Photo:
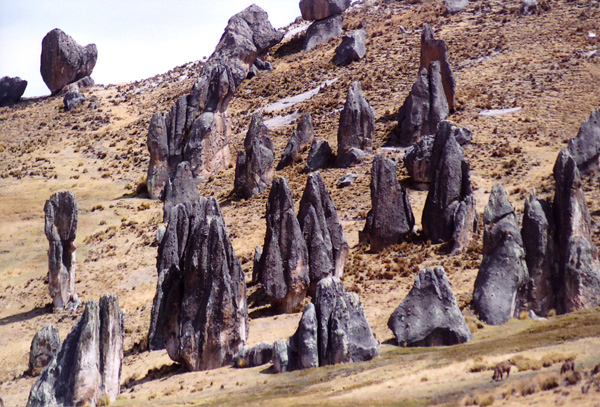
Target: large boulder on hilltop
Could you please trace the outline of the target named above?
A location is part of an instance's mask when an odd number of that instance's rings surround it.
[[[311,24],[307,30],[303,50],[308,52],[320,43],[327,43],[332,39],[337,38],[342,34],[343,28],[343,15],[335,15],[325,19],[316,21]]]
[[[310,303],[305,308],[297,329],[293,336],[286,341],[280,340],[276,341],[274,345],[273,360],[273,365],[276,372],[281,372],[313,368],[319,366],[318,346],[318,330],[316,313],[314,304]]]
[[[6,76],[1,78],[0,79],[0,107],[10,106],[18,102],[24,93],[27,86],[27,81],[23,80],[19,77],[10,77]]]
[[[459,308],[443,267],[437,266],[420,270],[415,279],[414,286],[391,316],[388,322],[388,326],[393,332],[399,346],[449,346],[467,342],[472,339],[472,335]]]
[[[382,250],[386,247],[400,242],[412,231],[415,222],[407,189],[400,185],[397,179],[397,168],[395,163],[381,155],[377,155],[374,160],[371,172],[371,182],[370,186],[372,207],[367,216],[365,227],[361,233],[361,237],[370,241],[371,250],[377,252]]]
[[[123,353],[124,325],[124,314],[119,307],[116,295],[107,295],[100,298],[100,305],[95,301],[89,301],[86,305],[84,313],[69,333],[56,356],[42,372],[35,384],[32,386],[27,404],[28,407],[61,407],[90,405],[95,406],[102,396],[107,396],[111,402],[115,401],[119,393]]]
[[[84,47],[76,43],[74,39],[59,29],[54,29],[47,34],[42,41],[41,66],[41,74],[44,81],[52,93],[58,93],[63,87],[84,77],[90,76],[96,63],[98,55],[98,51],[95,44],[89,44]]]
[[[36,333],[31,343],[29,356],[28,373],[32,376],[38,376],[58,352],[62,345],[62,341],[57,328],[53,325],[47,325]]]
[[[449,61],[447,45],[443,39],[435,39],[432,27],[428,24],[424,24],[421,37],[420,64],[420,69],[425,68],[429,69],[433,61],[438,61],[441,79],[441,84],[444,90],[449,110],[453,112],[455,104],[455,90],[456,84]]]
[[[512,317],[516,317],[527,308],[529,276],[525,259],[525,253],[519,228],[517,215],[509,201],[502,185],[494,185],[490,197],[489,202],[485,209],[483,218],[484,224],[483,257],[474,285],[473,298],[474,307],[481,320],[491,325],[498,325],[506,322]]]
[[[357,81],[352,84],[348,91],[347,98],[340,116],[338,131],[338,148],[336,164],[339,167],[345,168],[356,163],[349,151],[353,148],[359,149],[365,151],[371,151],[373,138],[375,129],[375,112],[366,99],[363,94],[360,82]]]
[[[314,135],[314,129],[310,113],[304,113],[298,121],[296,130],[291,135],[280,161],[277,166],[276,170],[281,170],[291,164],[298,159],[300,153],[313,143]]]
[[[355,30],[348,34],[343,36],[342,41],[336,49],[334,59],[334,63],[340,66],[344,66],[361,59],[366,55],[366,41],[367,31],[363,29],[364,30]]]
[[[561,313],[572,312],[579,309],[595,307],[600,304],[600,268],[597,249],[591,239],[591,220],[582,188],[580,175],[576,162],[567,149],[563,149],[559,154],[553,170],[553,175],[556,183],[553,209],[556,226],[559,266],[557,286],[559,289],[557,293],[557,311]]]
[[[262,193],[271,185],[274,175],[274,157],[273,144],[269,134],[269,129],[264,125],[261,114],[255,114],[252,119],[244,143],[244,151],[240,151],[237,156],[234,184],[234,192],[240,197],[244,199],[249,199],[252,195]]]
[[[576,137],[572,138],[568,143],[568,149],[569,153],[576,163],[580,172],[597,171],[600,167],[600,109],[593,112],[582,124]]]
[[[317,283],[324,278],[330,276],[341,278],[348,255],[349,247],[339,220],[336,207],[332,199],[320,173],[316,172],[309,175],[299,207],[298,219],[302,233],[307,245],[310,285],[309,292],[313,293]]]
[[[301,0],[299,4],[303,20],[321,20],[336,15],[342,14],[351,4],[351,0]]]
[[[279,311],[287,313],[294,312],[303,302],[309,285],[308,250],[297,218],[295,214],[292,194],[286,179],[282,177],[273,180],[267,203],[266,214],[267,228],[262,253],[256,273],[257,279],[261,283],[275,308]]]
[[[49,243],[48,258],[49,265],[48,280],[50,295],[53,301],[54,310],[75,309],[80,303],[75,292],[76,248],[75,243],[78,219],[78,207],[75,197],[71,191],[54,193],[44,206],[45,220],[45,233]]]

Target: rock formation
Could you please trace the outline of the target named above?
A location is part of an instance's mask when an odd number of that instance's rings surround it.
[[[276,341],[274,345],[273,358],[273,365],[276,372],[281,372],[313,368],[319,366],[318,349],[317,345],[318,341],[318,335],[316,311],[313,303],[309,303],[305,308],[297,329],[294,335],[286,341],[282,340]]]
[[[421,37],[420,68],[425,68],[430,69],[430,66],[433,61],[438,61],[440,65],[441,82],[445,93],[448,107],[450,111],[454,111],[455,99],[455,81],[449,61],[447,53],[447,46],[444,40],[439,39],[435,39],[432,27],[428,24],[424,24]]]
[[[277,177],[273,182],[268,199],[266,211],[266,219],[267,227],[263,250],[256,275],[276,309],[282,312],[289,313],[294,312],[302,303],[306,295],[309,283],[308,252],[294,209],[292,194],[286,179]]]
[[[292,134],[286,146],[281,159],[277,166],[276,170],[281,170],[290,165],[298,159],[300,153],[313,143],[314,135],[314,129],[310,113],[304,113],[299,119],[296,130]]]
[[[446,12],[449,14],[454,14],[458,13],[462,11],[469,5],[469,1],[467,0],[444,0],[444,4],[446,8]]]
[[[29,356],[28,373],[32,376],[38,376],[58,352],[62,345],[62,341],[57,328],[53,325],[47,325],[37,332],[34,337],[31,344]]]
[[[316,172],[309,175],[299,207],[298,220],[308,251],[308,258],[310,285],[309,292],[313,293],[317,283],[324,278],[330,276],[341,278],[349,251],[349,247],[337,214],[337,210],[320,173]]]
[[[455,137],[457,129],[451,122],[443,121],[439,125],[434,142],[431,158],[431,182],[422,215],[422,223],[425,234],[433,243],[452,242],[451,252],[455,253],[465,249],[468,245],[477,226],[477,216],[475,208],[475,199],[472,192],[469,165],[465,159],[463,151]]]
[[[193,177],[189,163],[185,161],[178,164],[176,172],[174,177],[167,181],[164,191],[163,219],[167,221],[170,217],[171,210],[179,204],[184,203],[189,203],[194,202],[200,199],[200,195],[196,187],[196,183]]]
[[[364,30],[355,30],[348,34],[343,36],[341,44],[336,49],[334,58],[334,62],[336,65],[343,66],[350,64],[351,62],[358,61],[364,57],[366,53],[366,41],[367,31],[363,29]]]
[[[307,159],[306,163],[305,172],[313,172],[328,167],[331,163],[333,159],[333,152],[330,146],[327,141],[323,140],[318,140],[314,139],[311,146]]]
[[[259,366],[266,364],[272,361],[273,353],[273,344],[267,342],[263,342],[252,348],[245,346],[234,356],[234,362],[233,360],[234,367],[241,368],[247,368]]]
[[[111,402],[115,401],[119,393],[123,350],[124,328],[124,315],[118,304],[118,298],[114,295],[107,295],[100,298],[100,305],[93,300],[87,303],[83,314],[66,338],[59,351],[32,387],[27,405],[28,407],[73,406],[90,405],[94,407],[102,396],[107,395]]]
[[[365,151],[371,151],[373,138],[375,129],[375,112],[363,95],[360,82],[354,82],[349,89],[346,101],[340,116],[338,132],[338,148],[336,164],[338,167],[345,168],[350,166],[356,163],[356,157],[349,151],[353,148]]]
[[[371,172],[371,182],[370,186],[372,207],[367,216],[365,227],[361,234],[361,240],[368,239],[372,251],[378,252],[390,245],[398,243],[412,231],[415,222],[407,190],[397,181],[397,168],[395,163],[381,155],[377,155],[374,160]]]
[[[203,197],[195,201],[182,203],[172,208],[166,233],[159,247],[157,261],[158,277],[157,290],[153,304],[148,342],[150,349],[159,349],[164,346],[172,359],[185,365],[191,371],[213,369],[232,363],[233,357],[245,345],[248,332],[248,317],[245,282],[242,270],[227,234],[218,203],[214,198],[207,199]]]
[[[49,243],[48,257],[49,265],[48,283],[55,310],[70,309],[76,308],[80,303],[75,292],[76,249],[75,242],[77,229],[78,211],[77,201],[71,192],[60,192],[52,195],[46,203],[44,208],[45,216],[45,233]]]
[[[483,257],[474,285],[473,298],[474,307],[481,320],[491,325],[498,325],[506,322],[512,317],[518,317],[521,311],[527,308],[529,277],[525,257],[524,246],[518,226],[518,220],[517,215],[508,200],[504,188],[500,185],[494,185],[490,197],[489,202],[485,209],[483,218],[484,224]]]
[[[228,167],[230,160],[229,142],[231,135],[231,124],[228,112],[228,106],[237,88],[247,76],[251,66],[256,62],[257,56],[282,40],[283,33],[274,30],[269,22],[267,13],[254,4],[231,18],[215,50],[203,66],[202,71],[190,94],[180,97],[168,113],[158,113],[154,115],[149,126],[148,145],[150,156],[147,178],[149,196],[153,199],[159,198],[168,179],[174,176],[177,165],[183,161],[189,161],[194,178],[205,180],[211,175]]]
[[[82,103],[85,102],[86,98],[84,95],[77,91],[69,91],[65,93],[63,100],[65,111],[69,111],[74,109]]]
[[[337,38],[342,34],[343,28],[343,15],[335,15],[322,20],[319,20],[312,23],[307,30],[306,36],[303,48],[307,52],[314,48],[317,45],[321,43],[326,43],[335,38]]]
[[[57,93],[67,85],[83,78],[91,75],[96,63],[98,55],[98,51],[95,44],[89,44],[83,47],[76,43],[74,39],[66,34],[61,29],[54,29],[46,34],[42,42],[41,65],[41,74],[44,81],[53,94]]]
[[[569,140],[568,147],[569,153],[575,161],[580,172],[586,173],[592,171],[597,171],[600,167],[600,109],[593,112],[582,124],[576,137]]]
[[[0,107],[10,106],[17,103],[20,99],[24,93],[27,86],[27,81],[23,80],[19,77],[10,77],[7,76],[0,78]]]
[[[262,193],[271,185],[274,174],[274,159],[273,144],[269,134],[269,129],[264,125],[261,114],[256,114],[253,117],[244,142],[244,151],[240,151],[237,158],[236,165],[234,185],[234,191],[236,195],[244,199],[249,199],[252,195]]]
[[[301,0],[299,4],[303,20],[321,20],[332,16],[341,14],[350,6],[351,2],[350,0]]]
[[[409,175],[417,185],[424,185],[425,190],[429,188],[429,184],[431,180],[431,155],[435,138],[435,135],[429,135],[424,137],[419,141],[413,144],[406,152],[403,161],[405,167]]]
[[[414,286],[391,316],[388,322],[388,326],[393,332],[399,346],[449,346],[467,342],[472,339],[471,333],[459,308],[443,267],[438,266],[420,270],[415,279]]]
[[[600,304],[600,269],[597,248],[592,242],[590,226],[591,220],[581,186],[580,174],[576,162],[571,156],[566,148],[559,153],[553,172],[556,185],[553,208],[557,239],[559,268],[558,273],[557,311],[561,313],[570,312],[583,308],[591,308]]]

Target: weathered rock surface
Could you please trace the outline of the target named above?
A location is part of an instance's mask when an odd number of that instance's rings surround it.
[[[282,312],[289,313],[294,312],[302,303],[306,295],[309,283],[308,250],[297,218],[294,212],[294,205],[291,191],[285,178],[276,178],[273,182],[267,203],[266,214],[267,229],[261,258],[258,267],[257,276],[276,309]]]
[[[290,165],[298,159],[300,153],[313,143],[314,135],[314,129],[310,113],[304,113],[299,119],[296,130],[292,134],[286,146],[281,159],[277,166],[276,170],[281,170]]]
[[[272,361],[273,355],[273,344],[267,342],[263,342],[251,348],[244,346],[234,357],[233,365],[237,368],[247,368],[259,366],[266,364]]]
[[[553,172],[556,185],[553,206],[558,248],[559,271],[557,299],[557,312],[562,313],[570,312],[583,308],[591,308],[600,304],[600,270],[597,247],[591,241],[591,220],[581,186],[580,174],[576,162],[571,156],[566,148],[559,153]]]
[[[337,186],[339,188],[343,188],[347,187],[351,185],[358,179],[358,175],[353,173],[349,173],[345,175],[338,181]]]
[[[335,15],[324,19],[313,22],[309,27],[307,31],[303,48],[304,51],[309,51],[319,44],[328,42],[332,39],[337,38],[342,34],[343,24],[343,15]]]
[[[66,338],[59,351],[32,387],[27,405],[28,407],[73,406],[89,405],[95,406],[101,397],[107,395],[111,401],[115,401],[119,393],[122,361],[123,356],[124,316],[118,305],[118,298],[114,295],[101,297],[100,306],[94,301],[88,302],[83,314]]]
[[[69,111],[76,108],[82,103],[86,101],[86,97],[82,94],[77,91],[68,91],[63,98],[63,102],[65,110]]]
[[[65,86],[82,78],[91,75],[96,63],[98,55],[98,51],[95,44],[89,44],[83,47],[76,43],[74,39],[59,29],[55,29],[46,34],[42,42],[41,65],[41,74],[44,81],[52,93],[57,93]]]
[[[348,151],[354,148],[365,151],[371,151],[375,127],[375,112],[366,99],[363,94],[360,83],[357,81],[350,86],[345,104],[340,116],[338,132],[338,150],[336,164],[339,167],[345,168],[355,163],[356,158]]]
[[[196,187],[196,182],[191,171],[190,165],[186,160],[178,165],[175,175],[172,179],[168,180],[164,190],[164,195],[163,218],[166,222],[170,218],[171,210],[179,204],[186,203],[190,204],[200,199],[200,195]]]
[[[469,1],[467,0],[445,0],[444,3],[447,13],[452,14],[458,13],[462,11],[469,5]]]
[[[413,181],[418,184],[429,184],[431,180],[431,156],[435,139],[435,135],[430,135],[424,137],[419,141],[412,145],[406,152],[403,161],[404,165]],[[428,185],[425,186],[428,190]]]
[[[17,103],[20,99],[24,93],[27,86],[27,81],[23,80],[19,77],[10,77],[7,76],[0,78],[0,107],[10,106]]]
[[[491,325],[498,325],[506,322],[512,317],[517,317],[527,307],[529,276],[525,259],[525,253],[521,236],[518,226],[518,217],[508,200],[504,188],[500,185],[494,185],[483,216],[484,224],[483,257],[474,285],[473,298],[474,307],[481,320]]]
[[[69,84],[64,86],[58,93],[59,94],[65,94],[71,91],[77,92],[79,89],[92,86],[95,85],[95,81],[90,76],[86,76]]]
[[[583,122],[576,137],[569,140],[568,147],[569,153],[575,161],[580,172],[597,171],[600,167],[600,110],[596,110]]]
[[[310,285],[309,292],[313,293],[317,283],[322,279],[329,276],[341,278],[348,255],[349,247],[337,214],[337,210],[319,171],[309,175],[299,207],[298,219],[302,233],[307,245]]]
[[[244,143],[244,151],[240,151],[237,156],[234,184],[234,191],[236,195],[244,199],[248,199],[255,194],[259,194],[263,192],[271,185],[274,175],[274,157],[273,144],[269,134],[269,129],[264,125],[261,114],[255,114],[252,119]]]
[[[348,34],[343,36],[341,44],[336,49],[334,58],[334,62],[336,65],[343,66],[347,65],[355,61],[358,61],[364,57],[366,53],[366,41],[367,31],[363,29],[364,30],[355,30]]]
[[[76,308],[80,303],[75,292],[76,249],[75,245],[78,217],[78,206],[74,195],[69,191],[54,193],[44,206],[45,218],[45,233],[49,243],[48,257],[49,265],[49,276],[48,280],[50,294],[52,298],[55,310],[69,309]]]
[[[455,101],[455,91],[456,83],[449,63],[447,46],[444,40],[439,39],[435,39],[432,27],[428,24],[424,24],[421,39],[421,47],[420,68],[427,68],[429,71],[431,64],[434,60],[439,62],[442,87],[446,96],[447,104],[450,111],[454,111]]]
[[[316,313],[314,304],[310,303],[305,308],[297,330],[294,335],[286,341],[280,340],[275,342],[273,356],[273,365],[276,372],[281,372],[306,369],[319,366],[318,349],[318,331]]]
[[[468,245],[477,226],[477,217],[475,209],[475,201],[471,186],[469,165],[465,159],[463,151],[455,137],[457,129],[451,122],[444,121],[439,124],[435,139],[431,156],[431,183],[423,211],[422,218],[423,229],[427,237],[434,243],[446,241],[452,242],[451,252],[455,253],[465,249]]]
[[[450,284],[446,276],[444,268],[440,266],[420,270],[415,279],[414,286],[391,316],[388,322],[388,326],[393,332],[399,346],[449,346],[467,342],[472,339],[472,335],[459,308]]]
[[[250,68],[256,61],[259,54],[281,41],[284,33],[274,30],[269,22],[267,13],[254,4],[231,18],[214,52],[205,63],[198,79],[189,94],[180,97],[168,114],[161,113],[155,114],[150,123],[148,135],[148,147],[150,154],[150,160],[147,176],[148,193],[153,200],[159,198],[168,179],[174,176],[177,165],[182,161],[190,162],[192,173],[196,179],[205,180],[213,174],[228,167],[230,160],[229,141],[231,137],[231,122],[228,112],[228,106],[237,88],[248,75]]]
[[[557,263],[558,265],[557,250],[554,239],[555,233],[554,220],[550,203],[538,200],[535,191],[534,189],[525,201],[521,233],[525,250],[527,267],[531,279],[530,302],[530,308],[537,316],[546,316],[550,310],[555,309],[556,293],[557,286],[555,287],[558,278]]]
[[[535,13],[537,10],[538,4],[537,0],[523,0],[522,3],[522,13],[526,15]]]
[[[307,159],[306,163],[305,172],[312,172],[328,167],[331,163],[333,159],[333,152],[327,141],[323,140],[318,140],[314,139],[311,146]]]
[[[53,325],[47,325],[37,332],[34,337],[31,344],[29,356],[29,368],[28,373],[32,376],[38,376],[58,352],[62,345],[62,341],[57,328]]]
[[[164,346],[172,359],[185,365],[191,371],[213,369],[232,363],[233,357],[245,345],[248,332],[248,316],[245,284],[242,270],[229,239],[218,203],[214,198],[202,198],[193,202],[180,204],[172,208],[166,233],[159,247],[157,261],[158,277],[157,290],[153,304],[148,342],[150,349],[159,349]]]
[[[395,163],[381,155],[377,155],[374,160],[371,172],[371,182],[370,186],[372,207],[367,216],[365,227],[361,234],[361,238],[368,239],[372,251],[378,252],[390,245],[398,243],[412,231],[415,223],[407,189],[400,185],[397,179],[397,168]]]
[[[350,6],[351,0],[301,0],[299,4],[303,20],[321,20],[333,16],[341,14]]]

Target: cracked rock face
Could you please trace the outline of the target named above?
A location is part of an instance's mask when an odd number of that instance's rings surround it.
[[[569,140],[568,147],[568,151],[577,164],[579,171],[585,173],[600,169],[600,110],[596,110],[583,122],[576,137]]]
[[[313,22],[307,30],[303,50],[307,52],[309,51],[319,44],[328,42],[333,39],[338,38],[343,33],[343,16],[341,15],[334,15],[324,19]]]
[[[75,244],[78,216],[78,206],[74,195],[70,191],[54,193],[44,206],[45,218],[45,233],[49,243],[48,257],[49,263],[49,289],[53,302],[55,310],[76,308],[79,304],[75,291],[76,248]]]
[[[364,57],[366,53],[366,42],[367,30],[355,30],[350,33],[343,36],[341,44],[336,49],[334,60],[335,65],[345,66],[355,61],[358,61]]]
[[[372,147],[372,142],[375,129],[375,112],[364,96],[361,87],[360,82],[354,82],[350,87],[344,107],[340,114],[340,118],[338,132],[338,148],[336,165],[341,168],[346,168],[357,163],[355,157],[349,153],[352,148],[364,151],[371,151]]]
[[[393,313],[388,322],[388,326],[393,332],[399,346],[449,346],[467,342],[472,339],[471,333],[459,308],[443,267],[437,266],[420,270],[415,279],[414,286],[399,306]]]
[[[29,358],[29,369],[28,373],[32,376],[38,376],[58,352],[62,345],[62,341],[57,328],[53,325],[47,325],[35,334],[31,344]]]
[[[281,170],[290,165],[298,159],[300,153],[308,148],[312,144],[314,137],[314,129],[310,113],[304,113],[299,119],[296,130],[292,134],[286,146],[280,161],[277,166],[277,170]]]
[[[311,303],[306,306],[295,334],[286,341],[280,340],[276,341],[274,345],[273,360],[273,365],[276,372],[283,372],[313,368],[319,366],[317,342],[318,334],[315,305]]]
[[[444,40],[435,38],[432,27],[426,23],[423,27],[421,39],[421,49],[420,68],[425,68],[429,69],[433,61],[439,61],[439,66],[442,86],[446,97],[447,105],[450,111],[454,111],[455,99],[455,91],[456,83],[449,63],[447,46]]]

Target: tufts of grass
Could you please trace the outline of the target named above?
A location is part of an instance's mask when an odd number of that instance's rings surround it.
[[[564,362],[564,361],[576,358],[576,355],[571,353],[566,354],[557,352],[553,352],[543,356],[541,360],[543,367],[549,367],[555,364]]]
[[[108,395],[104,394],[98,399],[97,406],[109,406],[111,403],[110,397]]]
[[[554,389],[559,386],[558,378],[555,376],[550,376],[543,379],[542,380],[540,384],[540,388],[542,391],[546,391]]]
[[[543,366],[542,361],[528,358],[521,355],[517,355],[510,359],[515,365],[519,371],[526,371],[530,370],[535,371],[542,369]]]

